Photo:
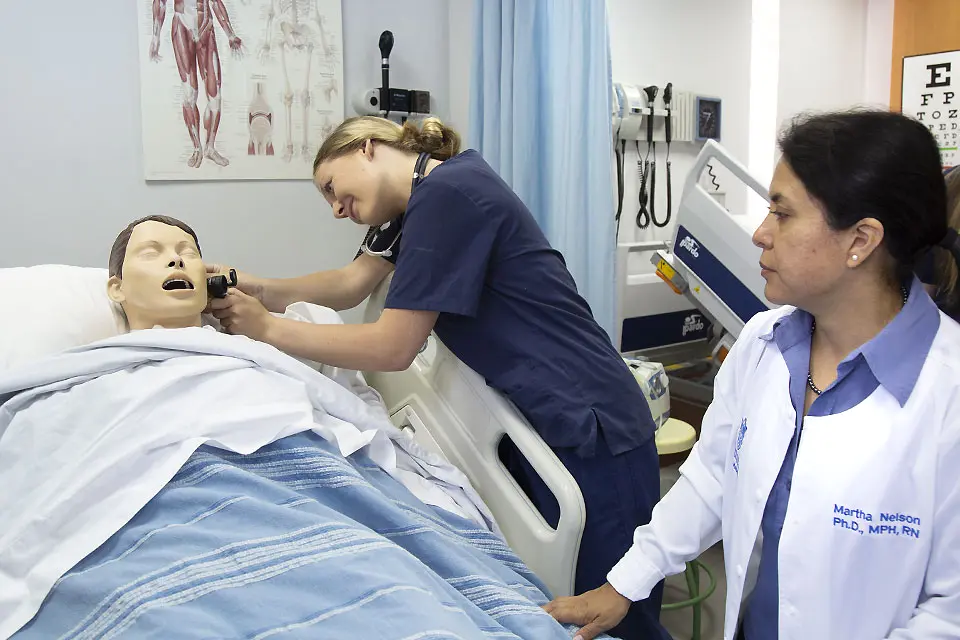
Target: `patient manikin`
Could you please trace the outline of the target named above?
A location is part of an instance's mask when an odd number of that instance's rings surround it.
[[[150,216],[133,222],[117,237],[111,251],[109,265],[108,296],[122,307],[131,331],[154,328],[201,327],[201,315],[208,302],[206,274],[196,234],[184,222],[165,216]]]

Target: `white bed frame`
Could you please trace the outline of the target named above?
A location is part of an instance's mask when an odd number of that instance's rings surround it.
[[[763,219],[746,211],[730,211],[716,201],[700,183],[700,175],[710,161],[717,161],[765,201],[769,201],[768,191],[719,143],[710,139],[704,146],[687,178],[676,216],[677,222],[670,247],[656,251],[651,261],[692,304],[728,335],[730,344],[737,338],[744,325],[755,313],[777,307],[765,299],[765,282],[760,273],[759,263],[762,250],[753,244],[752,235]]]
[[[445,347],[435,334],[431,334],[425,347],[406,371],[393,373],[363,372],[367,382],[381,394],[395,425],[413,431],[413,437],[422,445],[442,455],[465,474],[493,514],[509,545],[556,597],[573,595],[576,565],[586,513],[583,497],[576,482],[552,451],[513,405]],[[556,529],[550,527],[527,497],[499,459],[497,449],[504,434],[509,437],[558,500],[561,518]],[[391,278],[387,277],[370,297],[364,315],[364,322],[375,322],[381,313]]]

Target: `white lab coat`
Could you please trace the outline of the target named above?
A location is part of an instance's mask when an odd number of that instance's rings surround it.
[[[960,326],[941,315],[941,325],[911,396],[903,408],[882,386],[856,407],[831,417],[806,417],[779,549],[779,640],[960,639]],[[654,510],[651,523],[637,529],[633,546],[607,577],[613,586],[632,600],[644,599],[659,580],[682,571],[685,563],[723,537],[727,587],[724,639],[733,639],[737,627],[747,566],[756,543],[766,502],[797,424],[788,391],[788,369],[775,343],[761,339],[791,307],[760,314],[748,322],[716,377],[714,399],[704,418],[701,436],[681,470],[681,478]]]

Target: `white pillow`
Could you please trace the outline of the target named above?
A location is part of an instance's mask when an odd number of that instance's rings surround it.
[[[99,340],[127,332],[127,324],[121,309],[107,297],[108,270],[104,269],[57,265],[36,266],[0,269],[0,367],[0,371]]]

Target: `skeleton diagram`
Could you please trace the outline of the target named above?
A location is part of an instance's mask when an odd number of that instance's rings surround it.
[[[183,84],[182,105],[184,121],[195,150],[186,163],[196,169],[205,157],[220,166],[227,166],[230,161],[215,150],[215,143],[221,115],[221,68],[213,21],[214,15],[229,39],[229,45],[234,54],[238,56],[242,50],[242,42],[232,28],[223,0],[174,0],[174,13],[171,32],[172,42],[180,77]],[[165,19],[167,0],[153,0],[153,33],[149,54],[152,61],[159,61],[160,34]],[[200,118],[197,103],[199,85],[198,75],[203,81],[207,100],[204,116],[205,141],[202,146],[199,130]]]
[[[250,105],[248,117],[248,126],[250,135],[248,146],[248,155],[261,155],[274,156],[274,149],[272,137],[273,131],[273,115],[272,110],[265,96],[264,81],[258,80],[255,87],[255,94]]]
[[[302,141],[300,152],[305,160],[311,161],[309,138],[309,109],[311,102],[311,69],[314,51],[318,46],[325,62],[336,62],[339,51],[326,29],[326,17],[320,13],[317,0],[271,0],[267,21],[264,42],[260,49],[261,60],[270,55],[272,45],[280,49],[280,58],[284,79],[284,90],[282,99],[286,112],[286,145],[283,159],[289,162],[294,155],[292,110],[294,98],[298,96],[302,112]],[[306,70],[301,90],[295,93],[291,87],[288,55],[306,56]],[[329,102],[339,92],[336,77],[327,73],[321,89]],[[273,32],[274,20],[279,20],[279,34]]]

